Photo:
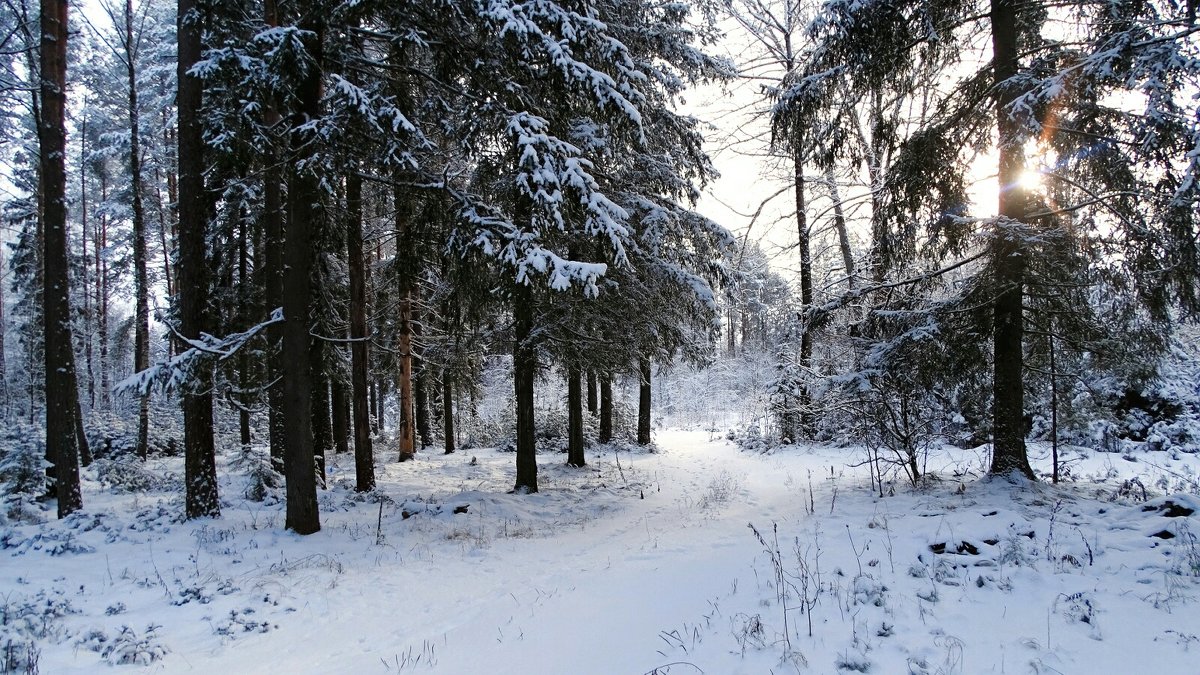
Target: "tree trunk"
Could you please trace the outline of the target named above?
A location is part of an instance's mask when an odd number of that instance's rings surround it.
[[[802,157],[797,153],[793,156],[794,170],[794,188],[800,264],[801,297],[802,311],[806,311],[812,306],[813,298],[812,266],[810,240],[810,231],[807,220],[806,187]],[[812,351],[813,347],[811,331],[806,317],[802,315],[800,323],[800,346],[798,367],[801,373],[807,374],[811,367]],[[811,428],[812,422],[809,411],[810,394],[807,383],[801,383],[799,395],[799,433],[805,437],[811,436]]]
[[[444,430],[444,454],[451,454],[455,452],[454,401],[453,380],[447,371],[443,369],[442,378],[443,416]]]
[[[76,424],[75,428],[77,444],[80,460],[80,464],[85,467],[90,466],[93,460],[92,454],[89,447],[85,431],[82,410],[78,395],[76,395],[75,402],[75,416]],[[77,394],[79,389],[78,384],[77,376],[72,370],[72,387]]]
[[[736,336],[736,310],[732,299],[727,308],[726,316],[727,320],[727,354],[732,357],[736,355],[736,349],[737,345]]]
[[[87,264],[89,260],[87,246],[89,235],[88,213],[87,154],[87,128],[88,118],[86,112],[81,122],[80,133],[79,176],[80,199],[81,247],[80,257],[83,262],[81,269],[83,312],[87,336],[84,340],[85,367],[87,374],[87,397],[90,409],[93,413],[96,408],[96,384],[93,341],[91,336],[94,329],[94,310],[91,305],[92,291],[88,283]],[[2,293],[0,293],[0,390],[6,390],[3,348],[4,342],[3,338]],[[6,405],[7,397],[0,397],[0,405]],[[0,270],[4,269],[0,255]]]
[[[341,378],[335,375],[330,382],[333,441],[334,449],[337,454],[344,454],[349,452],[351,435],[349,405],[349,394],[345,385]]]
[[[368,396],[369,372],[367,329],[367,281],[363,242],[362,180],[352,170],[346,180],[347,210],[347,245],[350,293],[351,385],[352,410],[357,492],[367,492],[375,488],[374,464],[371,437],[371,425]]]
[[[101,255],[107,247],[107,233],[108,223],[106,213],[100,213],[97,234],[98,245],[95,251],[95,267],[97,276],[96,289],[96,300],[99,362],[98,366],[100,373],[100,388],[99,397],[101,407],[107,411],[111,409],[111,399],[108,322],[108,302],[109,294],[107,258]],[[108,192],[106,174],[100,173],[102,203],[107,201]]]
[[[276,142],[268,136],[264,160],[262,225],[267,245],[265,253],[264,292],[268,313],[282,306],[284,265],[283,256],[285,242],[281,163]],[[268,434],[273,470],[285,474],[286,430],[283,413],[284,393],[281,375],[285,368],[280,345],[284,329],[282,325],[276,324],[268,328],[267,334],[272,346],[268,356],[269,370],[267,394],[268,404]],[[277,27],[279,23],[276,0],[265,0],[264,5],[264,23],[269,27]],[[264,124],[269,128],[278,127],[281,116],[273,106],[268,105],[264,112]]]
[[[370,405],[372,413],[371,417],[372,433],[376,434],[380,433],[383,428],[382,397],[382,382],[377,379],[371,382],[370,393]]]
[[[516,409],[516,480],[514,492],[527,494],[538,492],[536,454],[534,392],[537,363],[536,348],[532,341],[535,314],[532,289],[526,284],[518,284],[513,293],[514,339],[514,378]]]
[[[12,411],[9,394],[7,372],[7,364],[4,347],[6,335],[4,313],[4,284],[0,282],[0,412],[0,420],[7,422]],[[4,247],[0,245],[0,270],[5,269],[3,251]]]
[[[648,445],[651,441],[651,380],[652,374],[650,357],[643,356],[639,361],[639,403],[638,420],[637,441],[639,445]]]
[[[597,376],[594,370],[589,369],[586,376],[587,392],[587,409],[590,415],[594,417],[598,415],[598,405]]]
[[[1054,334],[1054,324],[1052,320],[1050,333],[1048,337],[1051,395],[1051,425],[1050,429],[1052,452],[1052,483],[1057,484],[1060,478],[1059,470],[1058,417],[1058,375],[1056,359],[1056,350]]]
[[[1032,479],[1034,475],[1027,457],[1025,442],[1023,370],[1023,290],[1026,252],[1019,226],[1026,214],[1026,196],[1020,186],[1020,176],[1024,168],[1021,126],[1007,108],[1019,93],[1012,84],[1005,83],[1018,73],[1017,5],[1014,0],[991,0],[994,87],[997,92],[996,113],[999,141],[999,229],[991,244],[997,287],[993,324],[993,456],[990,474],[1007,475],[1016,472]]]
[[[142,187],[142,175],[140,151],[140,125],[136,79],[136,67],[133,25],[134,17],[132,0],[126,0],[125,7],[123,40],[128,92],[127,98],[130,146],[128,159],[130,168],[133,236],[133,256],[135,283],[135,324],[134,371],[139,372],[149,369],[149,295],[147,238]],[[136,454],[143,459],[148,456],[149,392],[139,395],[138,430],[136,441]]]
[[[825,176],[834,210],[834,224],[838,239],[839,249],[844,267],[848,290],[852,292],[856,289],[855,275],[856,271],[844,212],[843,203],[832,167],[826,169]]]
[[[241,330],[252,324],[256,307],[251,296],[253,287],[249,274],[249,224],[246,218],[238,217],[238,284],[239,306],[238,313]],[[240,443],[244,451],[248,451],[252,443],[250,407],[252,403],[250,392],[252,379],[250,357],[247,349],[241,349],[237,356],[238,390],[236,397],[238,411]]]
[[[871,132],[869,134],[859,126],[860,139],[869,150],[865,159],[870,185],[871,217],[871,270],[873,282],[878,285],[882,283],[886,277],[893,261],[892,245],[888,224],[884,217],[884,172],[883,168],[886,140],[880,130],[884,127],[882,90],[874,90],[871,95],[869,115]]]
[[[333,431],[331,421],[331,408],[330,385],[324,353],[328,346],[316,338],[312,338],[310,346],[310,362],[312,406],[311,410],[313,435],[314,459],[318,484],[325,489],[326,459],[333,451]]]
[[[284,313],[282,356],[283,368],[283,416],[285,420],[286,512],[285,527],[302,535],[320,531],[320,519],[317,501],[312,412],[312,391],[310,317],[312,289],[310,270],[314,261],[313,234],[316,219],[323,215],[319,178],[314,172],[317,168],[304,161],[310,157],[316,140],[312,131],[302,125],[319,117],[322,94],[322,74],[319,67],[310,69],[300,84],[298,94],[298,110],[293,116],[291,126],[291,147],[292,153],[287,194],[287,227],[283,256],[283,291],[282,302]],[[321,64],[324,27],[317,16],[309,16],[299,26],[306,31],[304,45],[315,64]]]
[[[569,423],[568,436],[568,455],[567,464],[576,467],[586,466],[583,431],[582,372],[577,365],[571,365],[568,370],[567,378],[568,382],[568,419]]]
[[[416,432],[420,440],[420,446],[423,450],[430,445],[431,431],[428,394],[426,386],[427,378],[425,364],[421,358],[414,356],[414,409]]]
[[[410,289],[402,288],[400,295],[398,338],[398,347],[400,366],[397,381],[399,412],[397,437],[399,445],[399,461],[403,462],[415,458],[415,433],[412,378],[413,361],[412,354],[413,349],[412,338],[412,298]]]
[[[179,191],[178,200],[180,217],[179,254],[179,304],[180,330],[183,336],[194,340],[203,332],[210,332],[207,306],[209,289],[207,254],[208,210],[205,196],[203,142],[200,115],[203,91],[203,82],[187,73],[201,57],[203,20],[198,0],[177,0],[178,65],[177,78]],[[185,509],[187,518],[216,517],[220,514],[213,433],[213,407],[210,389],[211,374],[205,364],[195,369],[193,385],[182,396],[185,442]]]
[[[78,394],[74,380],[74,359],[70,321],[66,220],[65,113],[68,26],[66,0],[42,0],[40,67],[42,77],[39,133],[40,175],[43,221],[43,301],[46,416],[46,454],[54,461],[59,519],[83,507],[79,476],[79,451],[76,424]]]
[[[598,441],[603,444],[611,442],[613,437],[613,408],[611,375],[607,373],[601,373],[599,377],[600,399],[600,414],[598,436]]]
[[[412,321],[414,342],[413,347],[413,387],[415,431],[420,441],[420,446],[423,450],[430,445],[431,433],[429,414],[429,403],[428,399],[426,366],[421,355],[423,351],[420,340],[421,332],[421,323],[416,291],[414,295],[412,310]]]

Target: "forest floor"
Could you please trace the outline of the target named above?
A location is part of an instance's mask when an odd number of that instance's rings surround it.
[[[1196,454],[1149,453],[1126,455],[1068,451],[1073,481],[1059,486],[980,480],[985,450],[936,450],[927,460],[933,479],[919,489],[897,484],[882,498],[870,485],[861,450],[798,446],[766,454],[747,453],[707,431],[659,431],[654,453],[591,449],[586,469],[565,468],[562,454],[540,454],[540,493],[512,496],[513,455],[490,449],[419,455],[415,462],[381,464],[379,492],[363,497],[352,492],[353,458],[335,458],[329,488],[320,494],[323,530],[305,538],[283,531],[282,504],[241,499],[241,477],[227,478],[221,519],[184,522],[177,492],[119,492],[85,471],[85,510],[65,520],[0,530],[0,659],[34,661],[42,673],[93,673],[111,663],[121,670],[172,673],[711,673],[1196,673],[1200,649],[1200,504]],[[167,477],[180,473],[179,459],[154,460],[148,470]],[[1044,447],[1034,446],[1035,465],[1045,469]]]

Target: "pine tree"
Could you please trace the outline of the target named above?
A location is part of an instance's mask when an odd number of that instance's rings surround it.
[[[65,113],[66,105],[68,27],[67,0],[43,0],[41,6],[41,29],[40,72],[41,76],[39,137],[41,204],[43,224],[43,256],[45,349],[46,451],[54,463],[59,517],[62,518],[83,507],[79,476],[78,393],[76,384],[68,285],[66,183],[65,161],[66,155]]]
[[[202,333],[210,332],[208,303],[209,287],[207,240],[210,210],[207,203],[204,175],[205,163],[200,114],[203,97],[203,82],[189,71],[201,58],[204,8],[195,0],[179,0],[177,6],[178,63],[178,157],[179,249],[178,276],[179,332],[184,339],[197,340]],[[213,433],[213,403],[210,389],[211,373],[206,364],[201,364],[192,374],[194,379],[182,397],[184,420],[186,514],[188,518],[215,517],[220,514]]]

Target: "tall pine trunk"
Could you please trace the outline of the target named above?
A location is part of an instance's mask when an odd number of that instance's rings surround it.
[[[274,138],[268,138],[263,173],[263,195],[262,226],[267,245],[265,253],[264,294],[269,313],[282,306],[283,290],[284,209],[282,191],[283,178],[278,148]],[[282,374],[284,367],[281,344],[284,327],[276,323],[268,329],[268,336],[274,347],[270,352],[267,396],[268,402],[268,430],[271,461],[275,471],[285,474],[286,432],[283,413],[284,397]],[[264,5],[264,23],[269,27],[277,27],[279,23],[276,0],[265,0]],[[264,123],[269,129],[278,126],[281,118],[274,106],[268,104],[264,113]]]
[[[350,448],[350,436],[349,395],[340,373],[336,373],[331,376],[330,383],[331,408],[334,452],[338,454],[348,453]]]
[[[515,492],[528,494],[538,492],[536,454],[534,392],[537,363],[536,348],[532,340],[535,313],[533,305],[533,293],[529,284],[517,284],[513,292],[514,340],[514,381],[516,412],[516,474]]]
[[[397,378],[397,385],[399,410],[397,434],[399,447],[398,461],[402,462],[413,459],[415,455],[415,431],[413,397],[413,380],[412,299],[411,290],[402,281],[400,295],[398,338],[398,347],[400,366]],[[401,278],[406,273],[400,271]]]
[[[0,420],[8,422],[12,410],[8,387],[7,366],[4,345],[6,336],[4,314],[4,284],[0,282],[0,412]],[[0,247],[0,270],[5,269],[4,264],[3,247]]]
[[[207,310],[209,282],[207,251],[208,210],[205,197],[203,143],[200,115],[203,92],[203,82],[187,73],[201,57],[203,22],[198,0],[179,0],[177,8],[178,60],[177,82],[179,183],[178,196],[180,226],[178,275],[180,331],[186,338],[197,339],[201,333],[211,332]],[[211,391],[211,373],[206,365],[194,370],[194,381],[182,397],[185,441],[185,510],[187,518],[214,517],[220,514],[213,433],[213,405]]]
[[[848,290],[852,292],[856,289],[856,270],[846,221],[841,193],[832,166],[825,170],[825,180],[829,190],[834,212],[834,225],[838,239],[838,244],[844,268]]]
[[[40,175],[43,221],[43,301],[46,416],[46,452],[55,464],[58,516],[62,518],[83,507],[79,473],[79,451],[77,429],[78,394],[75,384],[68,280],[65,151],[65,112],[68,26],[66,0],[41,0],[41,104],[39,126]]]
[[[108,411],[111,407],[111,388],[110,384],[108,304],[109,293],[107,257],[101,254],[107,247],[108,218],[106,213],[100,212],[96,238],[98,244],[94,252],[95,258],[94,262],[97,279],[95,286],[97,319],[97,332],[100,384],[99,399],[102,409]],[[102,202],[107,201],[108,189],[106,175],[102,172],[100,176],[101,198]]]
[[[238,225],[238,258],[237,269],[238,273],[239,317],[242,328],[251,325],[257,309],[251,296],[253,287],[249,274],[249,240],[251,236],[248,219],[240,216],[237,221]],[[251,394],[252,366],[248,350],[243,349],[238,352],[237,362],[238,384],[238,392],[236,398],[238,411],[240,443],[244,451],[248,451],[252,443],[252,437],[250,409],[252,402]]]
[[[594,417],[598,414],[598,401],[597,380],[596,371],[589,369],[586,376],[587,394],[587,409],[590,415]]]
[[[87,246],[89,235],[88,211],[87,156],[88,151],[87,136],[87,127],[88,119],[85,113],[81,122],[80,134],[79,175],[81,235],[81,246],[80,257],[83,262],[80,276],[82,284],[81,293],[83,301],[83,316],[85,323],[87,336],[84,341],[85,368],[87,373],[87,397],[89,409],[94,412],[96,408],[96,384],[93,342],[91,335],[94,328],[95,311],[91,305],[92,291],[88,284],[87,263],[89,259]],[[2,297],[0,297],[0,389],[5,389],[3,361],[3,336]],[[6,401],[0,398],[0,405],[4,405]],[[5,269],[0,259],[0,270]]]
[[[333,430],[331,416],[332,411],[329,378],[323,353],[326,347],[317,339],[313,339],[310,354],[310,368],[312,380],[311,392],[312,400],[311,408],[315,470],[318,484],[321,488],[327,487],[325,480],[327,465],[327,457],[333,452]]]
[[[369,382],[367,328],[367,285],[365,255],[363,248],[363,231],[362,179],[352,170],[346,179],[347,229],[347,247],[350,294],[351,378],[352,413],[356,475],[356,491],[367,492],[375,488],[374,463],[371,441],[371,425],[368,396]]]
[[[426,365],[422,357],[423,349],[421,343],[421,322],[418,297],[418,292],[414,290],[411,308],[413,343],[412,347],[413,353],[412,361],[413,375],[413,402],[415,426],[415,432],[419,439],[421,448],[425,449],[430,445],[431,433],[427,384],[428,378]]]
[[[999,207],[998,228],[991,245],[991,254],[998,288],[993,313],[993,455],[990,473],[1000,475],[1019,473],[1029,478],[1035,477],[1027,457],[1025,442],[1023,364],[1023,294],[1026,248],[1022,238],[1020,223],[1025,219],[1027,198],[1020,186],[1020,176],[1024,169],[1024,157],[1021,142],[1021,124],[1010,114],[1009,105],[1019,93],[1009,80],[1018,73],[1018,38],[1016,22],[1017,6],[1015,0],[991,0],[991,13],[993,54],[993,85],[996,92],[996,116],[999,135]]]
[[[320,530],[320,520],[316,494],[312,408],[313,375],[310,370],[311,364],[310,307],[312,295],[311,270],[314,260],[313,243],[314,221],[323,214],[319,178],[314,172],[318,169],[306,160],[313,154],[314,132],[304,124],[319,118],[322,93],[321,63],[324,27],[317,16],[309,16],[298,26],[305,31],[304,45],[313,63],[298,88],[298,108],[291,121],[291,156],[287,202],[287,228],[284,247],[282,304],[284,312],[282,359],[284,366],[282,412],[285,420],[286,528],[301,534],[310,534]]]
[[[452,376],[444,369],[442,375],[443,420],[444,446],[444,454],[452,454],[455,450],[454,401],[454,389]]]
[[[613,408],[611,375],[606,372],[599,374],[600,402],[598,441],[603,444],[611,442],[613,435]]]
[[[806,179],[804,173],[803,158],[798,151],[793,155],[794,181],[794,193],[800,262],[801,301],[802,311],[806,312],[812,306],[813,300],[812,261],[811,257],[810,232],[807,218]],[[813,344],[812,336],[807,317],[802,315],[800,323],[800,346],[798,367],[801,373],[807,374],[811,367]],[[798,409],[799,433],[805,437],[810,436],[812,423],[808,404],[810,400],[809,386],[805,383],[800,386]]]
[[[141,372],[149,368],[149,304],[148,253],[140,148],[140,120],[136,82],[136,62],[133,27],[134,18],[132,0],[126,0],[124,14],[124,51],[128,92],[127,98],[130,146],[128,159],[130,168],[133,236],[133,251],[135,279],[135,326],[134,371]],[[143,459],[148,455],[149,406],[149,391],[139,395],[136,454]]]
[[[568,369],[567,377],[568,383],[568,455],[567,464],[576,467],[581,467],[586,465],[584,449],[583,420],[582,372],[578,365],[571,365]]]
[[[641,445],[648,445],[651,441],[651,379],[652,375],[651,362],[649,357],[644,356],[639,359],[639,400],[637,442]]]

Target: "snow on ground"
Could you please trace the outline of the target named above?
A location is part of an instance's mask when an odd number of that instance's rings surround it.
[[[84,485],[87,509],[65,521],[0,530],[0,643],[14,659],[31,642],[41,673],[95,673],[114,663],[122,670],[173,673],[915,673],[1195,673],[1200,646],[1200,516],[1195,455],[1069,453],[1077,482],[1058,487],[978,480],[984,450],[941,450],[928,459],[940,478],[919,491],[898,484],[883,498],[871,490],[859,450],[795,447],[767,455],[745,453],[704,431],[662,431],[654,454],[593,449],[585,469],[568,469],[559,454],[540,455],[540,494],[510,495],[513,455],[489,449],[419,456],[415,463],[382,463],[379,494],[360,497],[351,492],[352,458],[338,457],[331,488],[321,494],[323,531],[305,538],[282,531],[282,505],[246,502],[231,477],[222,519],[183,523],[178,495],[115,493],[92,480]],[[158,460],[156,472],[179,472],[178,460]]]

